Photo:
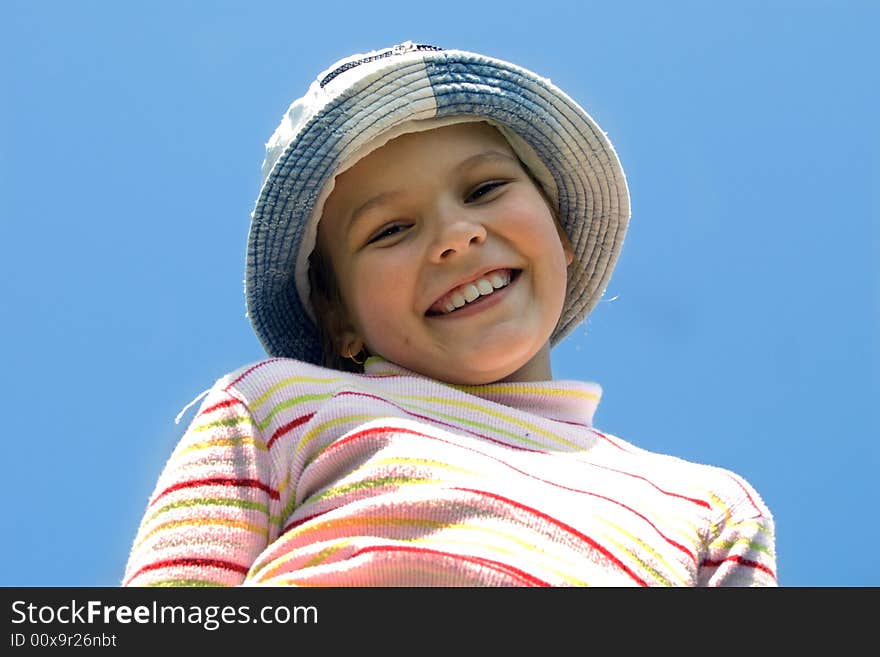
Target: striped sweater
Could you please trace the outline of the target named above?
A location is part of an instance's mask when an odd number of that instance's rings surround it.
[[[335,371],[287,359],[267,359],[222,377],[213,387],[164,467],[136,534],[122,586],[776,586],[774,528],[771,514],[750,483],[730,471],[646,451],[591,426],[601,390],[596,384],[567,381],[456,386],[439,383],[373,357],[363,375]]]

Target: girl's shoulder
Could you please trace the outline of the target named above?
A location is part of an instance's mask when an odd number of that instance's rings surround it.
[[[246,364],[220,377],[214,384],[215,389],[221,389],[228,393],[245,401],[259,399],[275,391],[283,389],[289,394],[308,390],[327,389],[355,382],[361,375],[335,370],[290,358],[268,358]]]
[[[672,454],[647,450],[610,434],[602,435],[613,444],[618,455],[618,465],[637,471],[662,490],[673,491],[682,496],[705,500],[713,506],[727,507],[729,514],[736,507],[743,514],[753,517],[772,517],[769,509],[754,485],[741,473],[720,465],[708,463]]]

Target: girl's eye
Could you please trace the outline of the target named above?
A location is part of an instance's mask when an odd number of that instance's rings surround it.
[[[390,224],[382,228],[370,237],[367,243],[370,244],[393,236],[406,229],[407,225],[396,223],[394,224]]]
[[[500,180],[502,181],[489,181],[479,185],[465,198],[465,202],[468,203],[479,201],[487,195],[507,184],[507,181]]]

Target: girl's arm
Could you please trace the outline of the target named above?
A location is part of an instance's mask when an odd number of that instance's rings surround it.
[[[247,406],[219,385],[212,389],[166,464],[148,504],[130,554],[122,586],[234,586],[243,582],[251,564],[268,543],[272,532],[277,532],[278,492],[274,486],[266,444]]]
[[[771,513],[754,489],[740,477],[727,473],[736,490],[733,504],[718,499],[715,503],[720,506],[720,517],[710,529],[705,553],[700,568],[700,585],[709,586],[748,587],[778,587],[775,545],[775,526]]]

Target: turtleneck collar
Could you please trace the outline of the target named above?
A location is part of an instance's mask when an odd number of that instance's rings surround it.
[[[481,385],[457,385],[434,381],[438,385],[442,385],[486,400],[562,422],[592,426],[594,415],[602,394],[601,386],[597,383],[571,380],[550,380],[526,382],[500,382]],[[431,379],[378,356],[370,356],[364,364],[364,374],[373,377],[413,377],[427,382]]]

